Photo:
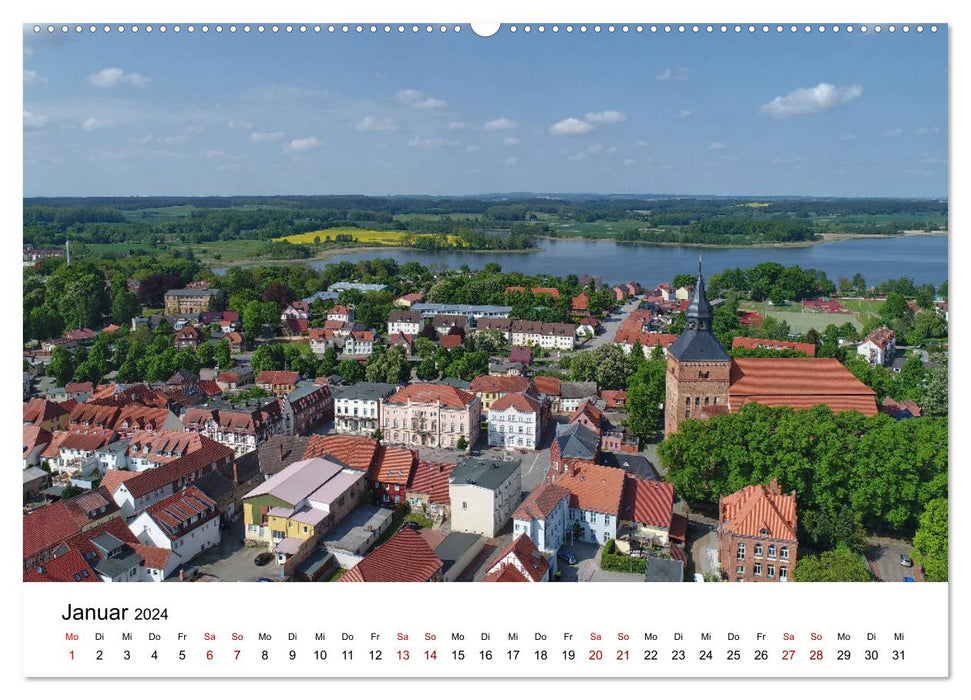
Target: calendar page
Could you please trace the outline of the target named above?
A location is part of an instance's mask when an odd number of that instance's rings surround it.
[[[951,672],[949,585],[949,23],[913,7],[895,18],[830,16],[794,23],[723,9],[704,17],[632,14],[522,16],[417,11],[200,14],[198,7],[146,17],[70,7],[59,18],[44,11],[17,26],[23,66],[22,166],[23,426],[22,676],[27,679],[674,679],[808,679],[947,679]]]

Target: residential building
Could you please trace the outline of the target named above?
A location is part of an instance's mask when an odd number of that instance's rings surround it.
[[[421,312],[423,318],[431,318],[437,315],[450,315],[476,319],[489,318],[508,318],[512,310],[512,306],[476,305],[454,304],[424,303],[416,303],[411,306],[412,310]]]
[[[281,314],[281,321],[285,321],[289,319],[298,320],[307,320],[310,316],[310,304],[304,301],[293,301]]]
[[[354,323],[354,318],[355,318],[353,310],[343,305],[336,305],[327,312],[326,320],[332,322],[338,322],[344,324]]]
[[[536,582],[549,581],[553,570],[548,560],[539,550],[536,545],[528,535],[524,533],[516,536],[513,542],[496,557],[488,567],[484,581],[489,582],[500,581],[505,568],[514,567],[529,582]]]
[[[259,373],[256,378],[256,385],[261,389],[279,396],[292,392],[296,389],[296,384],[299,379],[299,374],[295,372],[281,371],[274,371],[264,370]]]
[[[603,544],[617,536],[619,517],[623,495],[625,476],[623,471],[613,468],[590,463],[573,465],[565,472],[550,471],[548,478],[557,485],[570,491],[570,531],[576,535],[580,541]]]
[[[321,423],[333,418],[334,412],[334,401],[329,387],[325,385],[307,384],[297,388],[284,396],[280,401],[284,425],[284,432],[288,434],[300,434],[307,433]]]
[[[381,400],[381,427],[385,442],[413,447],[424,446],[447,448],[455,448],[461,438],[469,447],[478,441],[481,418],[481,400],[474,394],[443,383],[414,383],[404,387],[392,396]]]
[[[405,308],[411,308],[413,304],[418,303],[424,300],[424,295],[420,293],[411,293],[398,297],[394,302],[394,306]]]
[[[537,321],[513,320],[511,328],[511,343],[515,345],[531,346],[538,346],[546,349],[573,350],[576,344],[576,325],[564,323],[545,323]]]
[[[508,393],[521,393],[530,388],[531,382],[529,378],[521,376],[509,376],[484,375],[473,378],[469,389],[481,400],[483,411],[488,411],[494,402]]]
[[[257,486],[243,497],[243,512],[246,539],[276,548],[287,540],[310,540],[316,542],[353,510],[366,490],[366,475],[334,458],[321,458],[315,457],[295,462]],[[286,543],[281,551],[286,554],[291,543]]]
[[[172,555],[166,559],[162,575],[163,580],[204,551],[217,545],[221,538],[219,512],[214,501],[195,486],[191,485],[147,508],[130,521],[129,527],[141,543],[145,545],[171,550]]]
[[[553,413],[561,413],[560,405],[562,388],[562,381],[557,377],[537,375],[533,377],[533,382],[538,391],[545,396],[550,403],[550,408]]]
[[[346,355],[369,356],[373,353],[375,345],[375,334],[372,329],[364,328],[360,328],[352,331],[345,340],[343,351]]]
[[[365,382],[359,382],[352,385],[334,387],[335,433],[370,436],[381,428],[382,404],[383,400],[393,395],[397,389],[395,384]]]
[[[896,354],[895,332],[886,326],[881,326],[870,333],[857,349],[858,354],[869,362],[871,366],[888,366],[893,364]]]
[[[291,464],[304,458],[304,454],[311,441],[311,436],[275,434],[269,437],[258,449],[258,464],[261,477],[265,479],[281,471]]]
[[[416,335],[421,331],[424,324],[422,318],[421,311],[394,309],[389,314],[387,324],[387,336],[397,333],[412,335]]]
[[[572,466],[578,463],[597,462],[600,455],[600,438],[598,434],[580,423],[564,425],[557,425],[557,433],[552,442],[550,450],[550,472],[557,472],[564,473]]]
[[[23,516],[22,526],[23,542],[23,567],[24,571],[50,560],[63,552],[62,543],[79,533],[91,530],[112,519],[117,519],[120,510],[104,486],[97,489],[35,509]]]
[[[463,335],[469,323],[469,317],[464,315],[438,314],[433,316],[429,324],[440,336],[455,335]]]
[[[95,428],[88,429],[76,428],[71,430],[61,431],[55,431],[52,435],[52,440],[40,454],[53,471],[66,473],[81,470],[90,465],[97,463],[96,450],[118,439],[118,434],[113,431]]]
[[[147,470],[129,476],[130,472],[106,471],[103,482],[111,485],[111,495],[125,516],[138,513],[152,505],[176,493],[204,475],[222,468],[228,468],[233,464],[234,456],[232,449],[203,437],[200,448],[186,453],[181,457]]]
[[[450,504],[449,497],[449,479],[457,464],[452,463],[442,463],[419,460],[412,474],[411,481],[407,486],[405,495],[408,503],[413,511],[420,511],[436,520],[443,520],[448,517]]]
[[[280,399],[254,399],[233,405],[220,402],[215,402],[189,408],[183,416],[186,431],[199,433],[217,442],[230,448],[239,456],[256,449],[272,435],[286,432]]]
[[[767,485],[750,485],[728,496],[719,497],[718,549],[723,573],[731,581],[787,581],[797,559],[798,550],[796,493],[784,494],[775,478]]]
[[[520,460],[499,460],[467,457],[460,461],[449,478],[449,494],[452,531],[479,533],[487,537],[495,537],[509,519],[520,502],[522,473]]]
[[[49,431],[37,425],[23,425],[23,442],[22,447],[23,465],[24,469],[40,464],[40,456],[53,439],[53,434]]]
[[[173,339],[174,347],[178,350],[191,349],[193,350],[197,348],[200,336],[198,331],[192,326],[186,326],[176,332]]]
[[[368,483],[376,502],[383,505],[396,506],[406,501],[407,486],[410,482],[418,461],[418,455],[417,451],[394,447],[379,446],[376,452],[375,458],[368,472]]]
[[[542,439],[545,412],[543,399],[533,390],[521,393],[507,393],[493,403],[488,411],[488,442],[490,446],[498,446],[506,449],[533,450],[539,449]]]
[[[507,342],[511,340],[512,334],[512,327],[513,321],[505,317],[483,317],[476,320],[475,333],[484,332],[488,332],[500,334]]]
[[[34,426],[49,431],[62,430],[67,427],[72,405],[41,398],[33,398],[23,404],[23,422],[25,426]]]
[[[647,546],[658,546],[665,547],[669,545],[669,533],[671,529],[674,498],[673,485],[667,482],[642,479],[626,476],[624,482],[624,489],[620,515],[621,525],[629,539],[638,541]]]
[[[466,571],[485,546],[486,541],[484,537],[472,533],[452,532],[445,536],[435,530],[423,529],[418,533],[425,538],[434,549],[435,555],[443,562],[442,573],[443,580],[447,582],[456,581],[462,573]]]
[[[328,348],[336,347],[337,343],[337,337],[335,333],[332,329],[322,328],[310,328],[308,332],[309,334],[311,352],[316,355],[321,356],[325,353]]]
[[[596,382],[564,382],[560,383],[558,411],[560,413],[570,414],[577,410],[584,402],[594,400],[597,395],[597,386]]]
[[[246,366],[220,372],[215,379],[217,384],[224,392],[238,390],[253,384],[254,375],[251,367]]]
[[[621,328],[615,333],[614,343],[622,348],[625,354],[629,355],[635,343],[640,345],[645,358],[650,359],[655,347],[660,347],[666,357],[669,348],[679,337],[674,334],[641,331],[643,330]]]
[[[329,286],[328,291],[338,293],[349,290],[356,290],[364,293],[378,291],[382,291],[387,289],[387,285],[381,284],[360,283],[350,282],[336,282]]]
[[[168,290],[164,295],[164,310],[166,314],[178,315],[190,313],[200,313],[215,310],[221,299],[221,293],[219,289],[186,289]]]
[[[398,531],[394,536],[371,552],[339,579],[342,582],[423,582],[443,580],[443,563],[423,537],[414,530],[406,527]]]
[[[737,411],[746,403],[752,401],[765,405],[803,409],[818,405],[828,405],[833,411],[855,410],[869,416],[877,413],[875,394],[834,358],[730,358],[712,331],[713,308],[706,297],[704,281],[699,262],[699,271],[692,297],[685,311],[686,329],[668,349],[667,362],[665,413],[665,436],[675,432],[679,423],[688,418],[702,418]]]
[[[526,534],[541,551],[555,555],[569,536],[569,511],[570,491],[560,486],[545,482],[532,491],[529,495],[516,509],[513,514],[513,538]]]

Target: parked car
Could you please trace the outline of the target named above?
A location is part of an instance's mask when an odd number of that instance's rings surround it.
[[[274,557],[272,553],[268,552],[262,552],[256,556],[254,560],[254,564],[261,567],[267,565],[272,561]]]
[[[903,578],[903,582],[915,582],[915,580],[914,578],[910,576],[907,576]]]
[[[558,553],[558,558],[571,566],[577,564],[577,559],[573,553],[569,550],[565,550]]]
[[[900,554],[900,564],[905,567],[912,567],[913,563],[909,555],[905,554]]]

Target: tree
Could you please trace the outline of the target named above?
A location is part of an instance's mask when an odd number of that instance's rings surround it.
[[[60,496],[61,500],[66,500],[74,497],[79,495],[84,492],[84,489],[72,484],[67,486],[61,491]]]
[[[282,282],[273,282],[266,287],[263,292],[262,297],[263,302],[271,302],[278,305],[277,313],[295,300],[296,296],[292,289]]]
[[[63,346],[55,346],[52,352],[48,372],[55,377],[58,386],[63,386],[72,380],[74,376],[75,368],[71,354],[68,353]]]
[[[890,292],[887,296],[885,303],[881,308],[881,315],[884,321],[888,323],[898,319],[904,318],[910,311],[907,301],[903,294],[896,292]]]
[[[330,376],[336,372],[339,362],[337,349],[331,346],[326,348],[317,366],[317,376]]]
[[[827,507],[818,511],[812,510],[805,512],[798,522],[805,532],[805,537],[800,537],[801,541],[808,539],[820,551],[843,547],[860,554],[866,549],[866,533],[862,525],[860,516],[844,503]]]
[[[676,289],[683,287],[692,287],[695,282],[695,276],[691,274],[682,273],[674,276],[672,282],[672,286]]]
[[[231,346],[227,339],[223,338],[216,346],[214,356],[220,370],[225,371],[234,365],[231,354]]]
[[[942,353],[937,359],[937,365],[930,371],[930,375],[919,403],[922,410],[922,414],[928,416],[947,417],[948,413],[948,358],[946,353]]]
[[[426,358],[417,365],[416,372],[416,376],[423,381],[433,381],[438,379],[440,375],[439,371],[433,358]]]
[[[626,425],[635,435],[645,440],[652,439],[657,431],[662,414],[661,406],[665,400],[666,360],[653,358],[643,362],[641,368],[629,378],[627,385],[627,396],[625,407],[628,415]]]
[[[125,289],[113,296],[111,310],[112,318],[118,325],[126,325],[130,323],[131,319],[139,315],[141,311],[141,306],[137,295]]]
[[[339,362],[337,368],[337,372],[342,378],[346,384],[353,384],[365,380],[365,369],[363,364],[356,360],[350,359]]]
[[[275,302],[268,302],[252,301],[247,303],[242,313],[243,330],[247,337],[252,339],[262,335],[264,325],[278,325],[280,321],[280,310]]]
[[[170,290],[182,288],[184,284],[183,278],[178,274],[151,274],[142,279],[139,285],[137,295],[142,305],[149,308],[161,308],[164,303],[164,293]]]
[[[802,582],[871,582],[872,577],[861,555],[846,548],[838,548],[822,553],[818,556],[806,556],[799,559],[792,573],[792,580]]]
[[[257,374],[262,371],[279,371],[284,369],[285,361],[283,346],[277,343],[269,343],[260,346],[254,353],[251,360],[253,371]]]
[[[852,284],[854,289],[858,294],[863,295],[866,293],[867,289],[866,282],[864,276],[860,273],[856,273],[852,279]]]
[[[922,567],[926,580],[931,581],[944,582],[948,581],[948,498],[938,498],[929,502],[920,517],[918,529],[913,540],[914,547],[912,553],[913,560]]]
[[[468,442],[464,435],[460,436],[456,442],[456,448],[463,451],[468,448]]]

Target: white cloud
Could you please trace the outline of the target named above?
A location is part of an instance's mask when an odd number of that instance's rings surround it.
[[[503,161],[503,165],[507,167],[511,167],[517,164],[518,160],[516,157],[509,157]]]
[[[456,140],[443,139],[439,138],[426,138],[414,137],[408,141],[408,146],[413,147],[435,148],[442,147],[456,146],[460,144],[460,142]]]
[[[88,117],[82,121],[81,128],[86,131],[92,131],[114,125],[114,121],[107,119],[102,119],[94,117]]]
[[[714,142],[709,145],[709,150],[715,151],[727,149],[729,147],[725,144],[720,142]]]
[[[884,136],[889,137],[894,137],[899,136],[903,134],[903,130],[900,128],[894,128],[884,132]]]
[[[23,72],[23,85],[31,85],[44,84],[48,82],[48,79],[34,70],[25,70]]]
[[[622,164],[625,167],[630,167],[632,166],[637,162],[633,159],[627,158],[629,159],[624,160]]]
[[[270,132],[261,132],[255,131],[250,134],[249,139],[252,142],[258,143],[263,142],[272,142],[284,137],[284,132],[280,131]]]
[[[321,147],[322,143],[315,137],[308,137],[304,138],[293,139],[282,148],[285,153],[300,153],[309,151]]]
[[[518,123],[505,117],[501,117],[487,122],[483,127],[487,131],[494,131],[514,129],[518,126]]]
[[[840,87],[823,82],[814,87],[800,88],[782,96],[778,96],[760,107],[760,112],[774,118],[781,119],[806,114],[818,113],[849,102],[859,97],[863,91],[861,85],[852,85]]]
[[[626,114],[613,110],[603,110],[605,111],[587,113],[585,119],[589,122],[597,122],[611,124],[619,123],[626,120]]]
[[[203,152],[203,157],[207,159],[219,159],[224,158],[226,154],[220,150],[214,149],[210,149]]]
[[[23,123],[25,128],[32,129],[42,129],[49,121],[49,117],[25,110],[23,112]]]
[[[683,119],[690,117],[692,113],[692,111],[688,109],[681,109],[678,114],[678,118]]]
[[[410,105],[413,109],[426,110],[440,109],[447,106],[447,101],[432,97],[419,90],[408,89],[396,92],[395,99],[398,101]]]
[[[672,68],[668,67],[661,74],[657,75],[657,80],[664,81],[672,80],[681,81],[687,80],[690,76],[690,69],[685,67]]]
[[[393,120],[389,118],[379,118],[371,115],[367,115],[357,124],[355,128],[360,131],[373,132],[389,132],[397,130],[397,126]]]
[[[94,86],[100,88],[109,88],[126,85],[136,87],[143,87],[149,83],[150,79],[136,72],[127,72],[120,68],[114,67],[106,68],[97,73],[88,76],[88,82]]]
[[[572,117],[570,117],[552,125],[549,130],[552,135],[580,135],[588,133],[594,130],[594,126],[588,122]]]
[[[504,140],[504,144],[508,146],[514,146],[519,145],[522,143],[521,139],[514,137],[509,137]]]
[[[639,148],[643,148],[650,147],[650,142],[645,140],[637,140],[634,145]]]
[[[464,129],[466,125],[461,122],[455,121],[448,124],[448,129],[451,131],[455,131]]]

